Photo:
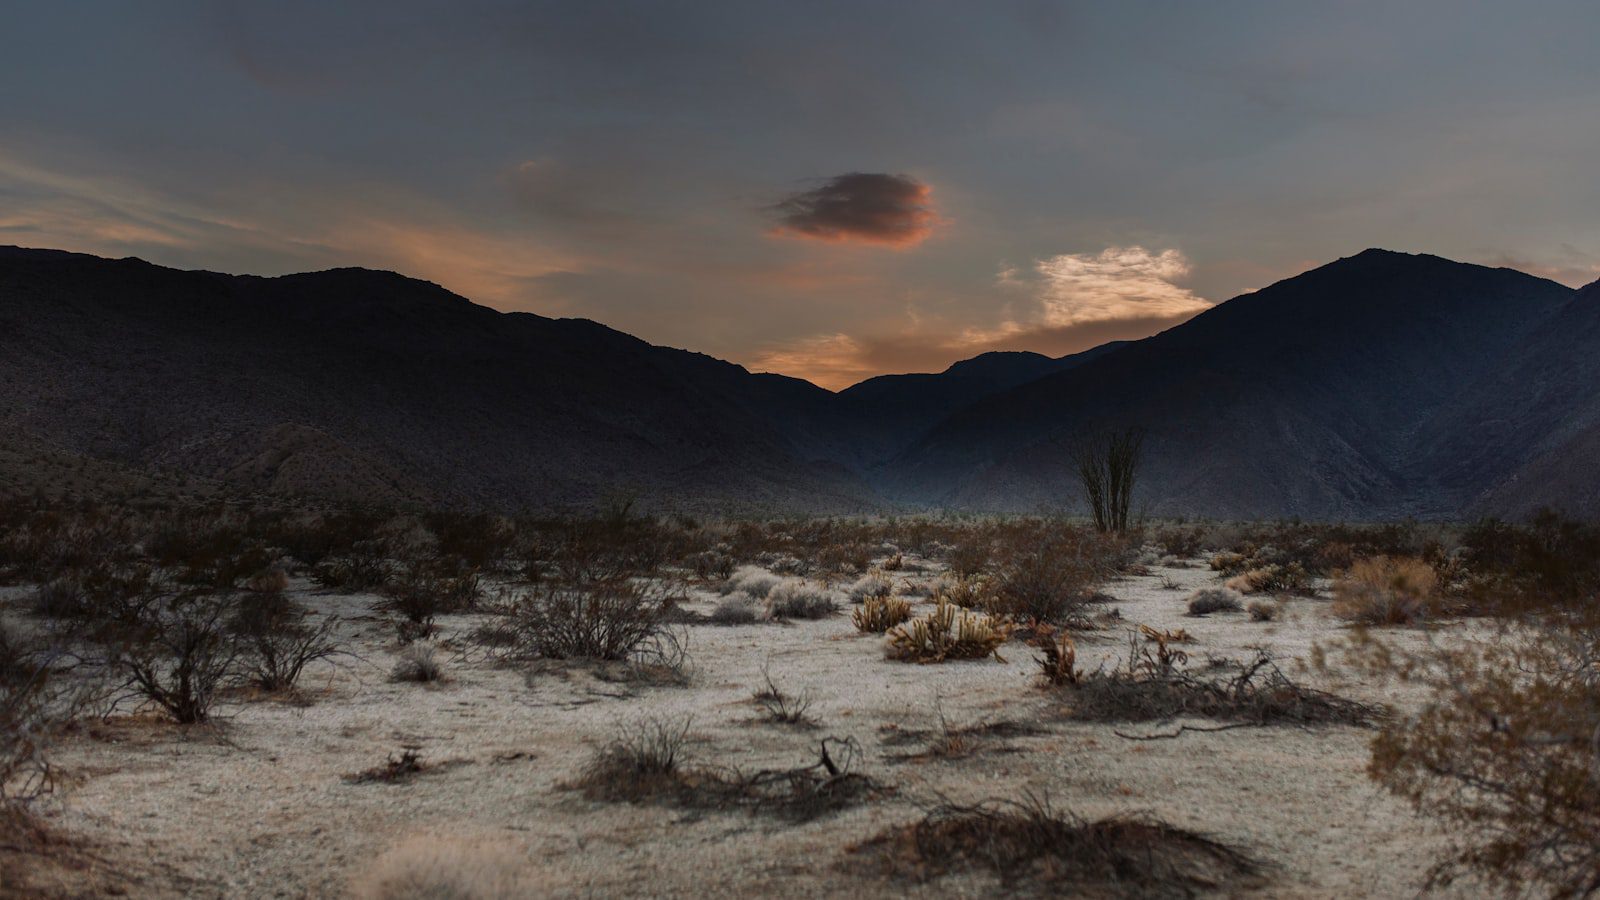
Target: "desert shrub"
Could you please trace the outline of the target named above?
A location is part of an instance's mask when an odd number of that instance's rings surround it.
[[[720,625],[740,625],[755,624],[766,620],[766,608],[758,601],[744,594],[734,594],[719,601],[709,616],[708,621]]]
[[[1188,615],[1201,616],[1216,612],[1235,612],[1243,609],[1243,600],[1239,593],[1231,588],[1208,587],[1200,589],[1191,594],[1187,600]]]
[[[288,574],[282,569],[274,567],[260,572],[250,577],[245,586],[248,591],[255,593],[281,593],[287,590],[289,586]]]
[[[279,595],[267,595],[241,602],[232,617],[230,629],[242,644],[241,662],[248,677],[260,688],[267,691],[285,691],[293,688],[306,667],[313,662],[332,659],[347,652],[336,638],[337,619],[329,616],[313,626],[305,609]]]
[[[786,769],[765,769],[750,773],[724,767],[687,765],[685,749],[690,723],[686,720],[647,719],[624,727],[616,738],[593,758],[572,786],[592,800],[639,803],[658,802],[693,810],[740,810],[774,815],[793,822],[806,822],[853,806],[883,791],[876,781],[852,770],[858,751],[854,742],[826,737],[820,743],[820,758],[817,763]]]
[[[1092,600],[1094,587],[1103,580],[1107,571],[1103,540],[1074,531],[1056,535],[1047,535],[1025,540],[997,563],[985,609],[991,614],[1022,622],[1066,623],[1080,617],[1084,606]]]
[[[1251,567],[1256,561],[1253,557],[1240,552],[1224,551],[1214,554],[1210,560],[1209,565],[1212,570],[1227,576],[1233,576],[1241,574]]]
[[[933,611],[889,630],[886,654],[890,659],[921,663],[935,663],[949,660],[980,659],[993,655],[998,658],[998,649],[1010,636],[1010,627],[1003,622],[982,614],[964,610],[949,603],[938,603]]]
[[[73,718],[88,696],[83,689],[63,684],[55,668],[65,654],[41,647],[0,625],[0,818],[15,814],[24,804],[52,788],[55,780],[46,753],[49,744]]]
[[[791,695],[782,690],[773,680],[769,671],[764,668],[762,674],[764,686],[752,694],[752,698],[765,713],[768,721],[779,724],[792,725],[806,725],[811,724],[808,714],[812,701],[809,694]]]
[[[768,607],[771,617],[777,619],[820,619],[834,614],[838,609],[838,604],[831,592],[820,586],[808,582],[786,581],[775,586],[768,594]]]
[[[55,618],[66,618],[82,616],[90,611],[90,600],[83,584],[77,576],[69,574],[58,577],[39,586],[33,595],[32,606],[34,612],[38,615]]]
[[[475,607],[481,595],[480,581],[476,571],[452,572],[437,562],[411,564],[387,579],[379,590],[383,598],[376,607],[396,615],[401,619],[403,640],[432,634],[437,615],[467,611]]]
[[[891,829],[864,843],[857,852],[871,854],[889,874],[919,882],[971,870],[985,870],[999,878],[1009,893],[1023,887],[1076,896],[1181,897],[1210,892],[1255,874],[1260,868],[1250,857],[1228,845],[1149,817],[1119,816],[1092,821],[1054,810],[1045,800],[1029,797],[1019,802],[991,801],[970,806],[940,804],[914,824]]]
[[[765,599],[770,591],[780,583],[783,579],[759,566],[740,566],[733,572],[724,585],[722,590],[723,594],[741,592],[755,599]]]
[[[869,598],[887,598],[893,594],[895,586],[893,580],[879,571],[870,571],[856,580],[850,587],[847,592],[851,601],[857,603],[863,603]]]
[[[986,537],[973,537],[959,542],[947,552],[946,561],[950,571],[958,576],[968,577],[982,574],[988,567],[992,554],[991,544]]]
[[[1260,650],[1252,660],[1239,664],[1225,662],[1198,676],[1187,671],[1188,655],[1173,647],[1169,635],[1143,628],[1139,634],[1130,636],[1130,648],[1126,665],[1110,670],[1101,668],[1068,682],[1069,716],[1080,721],[1111,722],[1167,721],[1180,717],[1209,718],[1229,722],[1229,727],[1279,725],[1371,724],[1383,717],[1382,709],[1300,685],[1283,673],[1270,654]]]
[[[243,643],[226,627],[235,607],[231,598],[182,594],[160,598],[130,611],[101,637],[106,642],[107,662],[132,694],[159,708],[181,725],[207,721],[219,688],[236,673]]]
[[[1267,622],[1276,621],[1282,610],[1281,604],[1274,602],[1257,600],[1249,603],[1247,608],[1252,621],[1261,622]]]
[[[442,681],[444,677],[443,665],[439,658],[436,650],[432,645],[420,642],[415,642],[402,648],[391,671],[390,681],[404,683],[432,683]]]
[[[712,549],[698,552],[690,559],[690,567],[696,576],[703,581],[724,580],[730,578],[734,570],[736,562],[732,556],[720,550]]]
[[[371,784],[375,783],[392,784],[408,782],[434,768],[433,765],[424,761],[417,745],[403,746],[399,755],[389,754],[383,763],[371,767],[345,776],[345,781],[352,784]]]
[[[1164,554],[1182,559],[1187,559],[1199,556],[1204,547],[1205,531],[1200,527],[1185,527],[1173,526],[1160,529],[1154,534],[1154,542],[1161,547]]]
[[[891,628],[906,622],[912,615],[911,602],[897,598],[868,597],[852,615],[853,623],[858,630],[870,633],[885,633]]]
[[[983,609],[988,607],[991,595],[990,582],[982,577],[971,577],[943,578],[934,585],[933,596],[934,601],[943,600],[967,609]]]
[[[626,660],[649,639],[663,631],[673,599],[652,582],[627,579],[594,582],[549,583],[516,599],[510,610],[512,626],[519,632],[522,646],[536,656],[554,659]]]
[[[1043,635],[1035,642],[1042,652],[1034,660],[1039,667],[1042,680],[1049,685],[1059,686],[1079,683],[1084,674],[1076,665],[1077,658],[1076,645],[1069,634],[1063,631],[1055,636]]]
[[[1438,579],[1435,570],[1425,562],[1417,559],[1378,557],[1359,561],[1335,581],[1332,612],[1342,618],[1368,625],[1394,625],[1414,623],[1427,617],[1434,609]]]
[[[1419,711],[1386,724],[1373,743],[1368,775],[1424,813],[1443,819],[1460,838],[1459,849],[1433,869],[1429,886],[1445,884],[1466,873],[1486,878],[1508,893],[1520,895],[1539,884],[1558,897],[1592,896],[1600,883],[1600,760],[1595,744],[1600,722],[1600,616],[1591,608],[1578,615],[1550,614],[1501,624],[1485,639],[1406,650],[1365,631],[1356,639],[1355,658],[1368,672],[1402,679],[1425,688],[1429,698]]]
[[[1313,592],[1310,577],[1300,563],[1270,564],[1248,570],[1226,581],[1227,587],[1244,594],[1267,592],[1281,594],[1308,594]]]
[[[1494,520],[1481,521],[1462,533],[1461,542],[1467,568],[1486,583],[1479,587],[1484,596],[1471,598],[1488,610],[1512,613],[1583,605],[1600,592],[1600,525],[1575,521],[1550,511],[1542,511],[1524,527]]]
[[[354,542],[345,554],[332,558],[326,558],[317,564],[312,571],[312,578],[321,586],[346,593],[361,593],[378,589],[390,579],[392,564],[386,556],[382,542],[370,539]]]
[[[502,898],[536,896],[542,889],[528,873],[525,860],[508,847],[445,836],[431,835],[409,839],[383,854],[350,883],[349,895],[355,900],[498,900]]]

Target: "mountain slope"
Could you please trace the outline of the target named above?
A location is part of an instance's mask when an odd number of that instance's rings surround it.
[[[1438,461],[1417,454],[1413,439],[1431,421],[1473,404],[1469,387],[1504,365],[1526,336],[1568,303],[1570,288],[1515,272],[1373,249],[1218,305],[1183,325],[1062,373],[1043,378],[998,395],[945,421],[890,466],[892,496],[921,502],[1006,510],[1072,503],[1076,495],[1070,464],[1071,444],[1102,429],[1132,425],[1149,432],[1143,497],[1152,512],[1251,517],[1298,515],[1325,518],[1449,514],[1467,497],[1466,488],[1439,482],[1429,471]]]
[[[858,510],[878,504],[869,488],[838,465],[816,465],[814,449],[771,426],[774,387],[826,400],[830,393],[793,379],[759,379],[736,366],[693,353],[656,347],[591,322],[497,313],[424,282],[388,273],[350,269],[272,278],[175,271],[134,260],[106,260],[74,254],[13,250],[0,254],[0,378],[8,389],[0,408],[0,427],[70,452],[154,467],[176,468],[254,488],[278,486],[309,494],[439,502],[486,508],[549,508],[588,503],[611,490],[637,488],[655,496],[745,508]]]

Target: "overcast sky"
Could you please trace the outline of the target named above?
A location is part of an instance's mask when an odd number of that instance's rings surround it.
[[[1373,245],[1520,268],[1576,285],[1600,277],[1600,6],[1592,3],[1234,3],[648,2],[93,2],[19,4],[0,30],[0,242],[143,258],[166,265],[268,275],[357,264],[424,277],[495,308],[591,318],[642,337],[839,387],[881,371],[931,371],[986,349],[1031,349],[1058,355],[1115,338],[1147,335],[1239,293]]]

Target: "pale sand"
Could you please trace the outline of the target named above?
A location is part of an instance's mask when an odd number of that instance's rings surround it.
[[[220,731],[123,721],[67,742],[57,759],[74,780],[40,807],[53,825],[91,839],[109,860],[139,874],[134,896],[338,896],[377,855],[416,836],[475,842],[526,859],[528,882],[554,896],[956,896],[993,894],[996,883],[976,876],[913,886],[855,872],[850,847],[887,827],[912,821],[941,795],[962,801],[1040,794],[1087,817],[1141,810],[1243,847],[1269,865],[1267,882],[1250,896],[1408,896],[1417,893],[1427,868],[1446,848],[1441,835],[1365,778],[1369,730],[1254,728],[1135,744],[1113,735],[1113,727],[1145,734],[1172,726],[1078,724],[1062,720],[1034,679],[1031,649],[1015,641],[1003,649],[1006,659],[921,666],[884,660],[882,638],[855,633],[847,612],[826,620],[782,625],[691,626],[692,687],[632,687],[602,681],[583,670],[528,675],[483,660],[447,659],[450,683],[436,687],[388,683],[393,629],[366,611],[371,597],[321,595],[297,583],[297,595],[316,610],[351,617],[346,630],[362,660],[313,670],[302,682],[315,701],[304,708],[272,702],[225,703]],[[898,788],[893,796],[799,827],[741,812],[690,815],[667,807],[592,803],[563,788],[619,725],[644,715],[693,717],[693,759],[750,769],[814,763],[820,736],[853,736],[866,751],[858,769]],[[1193,656],[1251,656],[1253,646],[1269,647],[1294,677],[1362,699],[1392,701],[1392,688],[1326,679],[1297,668],[1315,642],[1338,638],[1343,630],[1321,599],[1293,599],[1282,622],[1253,624],[1244,613],[1184,616],[1187,592],[1218,581],[1210,571],[1168,568],[1107,586],[1127,622],[1191,631]],[[936,701],[953,726],[1018,719],[1044,725],[1047,735],[989,741],[996,749],[953,760],[895,762],[881,727],[936,728]],[[750,699],[764,664],[786,692],[811,694],[814,731],[762,723]],[[405,784],[349,784],[343,777],[380,763],[403,744],[421,744],[424,760],[451,763]],[[1084,665],[1122,658],[1126,628],[1116,625],[1080,642]],[[478,619],[449,617],[445,634],[458,640]],[[715,595],[699,594],[694,608],[709,611]],[[1160,576],[1171,576],[1183,589],[1163,590]]]

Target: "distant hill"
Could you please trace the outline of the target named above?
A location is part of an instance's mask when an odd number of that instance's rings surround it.
[[[1238,517],[1380,518],[1520,514],[1545,503],[1600,517],[1600,287],[1580,291],[1518,272],[1372,249],[1229,301],[1161,335],[1055,359],[1032,353],[988,353],[934,374],[875,377],[836,394],[795,378],[757,373],[696,353],[656,346],[590,321],[491,311],[427,282],[356,268],[270,278],[187,271],[55,251],[0,248],[0,488],[25,489],[35,471],[145,473],[165,483],[195,477],[228,490],[519,511],[588,508],[615,491],[637,492],[659,508],[749,513],[858,512],[939,507],[1002,511],[1076,508],[1069,449],[1106,428],[1134,425],[1147,430],[1147,464],[1138,501],[1151,513]]]

